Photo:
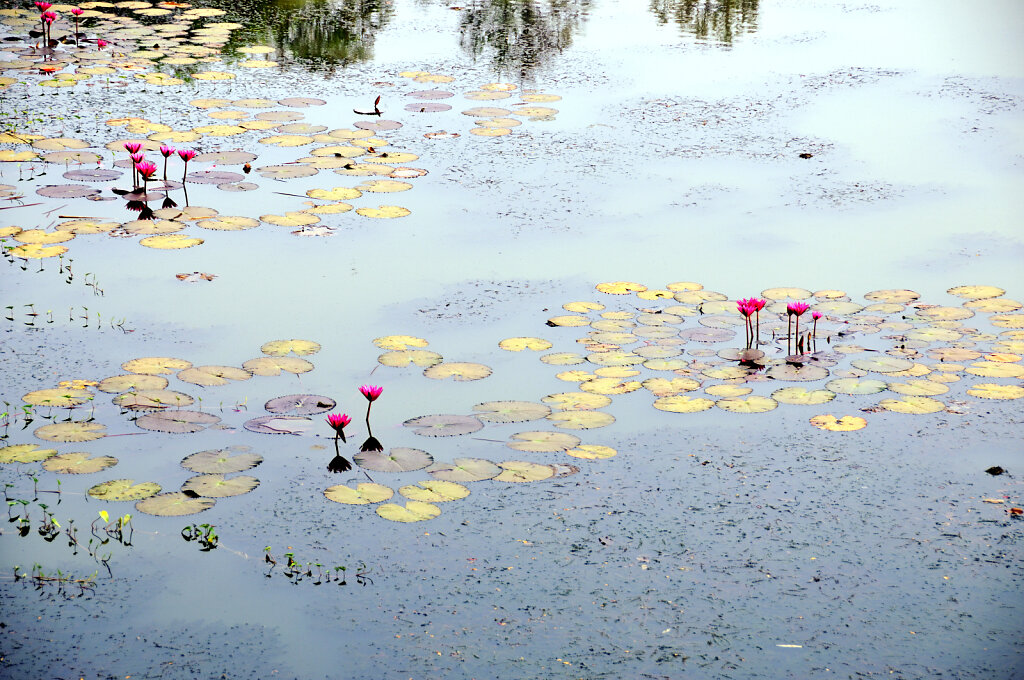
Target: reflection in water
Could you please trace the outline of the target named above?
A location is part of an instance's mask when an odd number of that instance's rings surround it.
[[[650,8],[660,23],[676,22],[684,33],[692,34],[699,39],[731,44],[734,38],[746,32],[755,32],[757,27],[758,0],[650,0]]]
[[[228,49],[245,45],[260,44],[276,47],[280,53],[290,52],[294,58],[313,68],[342,66],[370,59],[376,33],[387,25],[394,13],[393,3],[388,0],[247,0],[241,3],[234,0],[213,0],[202,3],[205,6],[219,7],[228,13],[223,21],[236,21],[245,27],[233,34]]]
[[[550,56],[570,46],[574,32],[582,23],[590,6],[590,0],[477,0],[460,11],[460,45],[476,59],[489,53],[496,74],[524,79]]]

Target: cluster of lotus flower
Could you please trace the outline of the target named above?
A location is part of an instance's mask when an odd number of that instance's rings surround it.
[[[335,433],[335,444],[336,454],[327,467],[332,472],[342,472],[352,469],[351,463],[340,455],[338,441],[345,442],[346,440],[344,429],[351,421],[351,417],[344,413],[332,413],[327,416],[326,420]],[[369,384],[358,387],[359,391],[368,401],[366,416],[366,423],[369,437],[362,445],[360,449],[362,452],[383,450],[383,446],[372,434],[369,417],[372,404],[382,393],[383,387]]]
[[[759,313],[767,304],[768,300],[755,298],[737,300],[737,309],[746,321],[746,348],[750,349],[759,345]],[[799,326],[800,317],[810,309],[809,305],[799,302],[792,302],[787,305],[788,326],[787,331],[787,354],[790,350],[790,339],[796,337],[795,347],[798,354],[802,352],[805,345],[804,338],[800,335]],[[823,315],[818,311],[812,311],[813,324],[812,330],[808,335],[808,346],[810,338],[815,338],[817,322]],[[796,325],[795,333],[789,333],[794,317]]]
[[[142,144],[138,142],[125,142],[124,147],[128,153],[133,165],[133,181],[134,191],[126,194],[129,201],[128,208],[140,212],[139,219],[153,219],[153,213],[146,202],[146,185],[158,169],[156,164],[150,161],[146,161],[142,149]],[[183,160],[185,168],[183,172],[182,183],[184,183],[187,172],[187,163],[196,156],[196,151],[189,149],[177,150],[171,146],[163,145],[159,150],[164,159],[163,180],[167,183],[167,164],[168,158],[176,153]],[[163,204],[164,208],[174,207],[176,203],[166,195]],[[142,184],[140,193],[140,179]]]
[[[41,33],[46,46],[50,46],[52,41],[51,36],[51,26],[58,18],[58,14],[51,10],[53,4],[48,2],[36,1],[34,4],[40,12],[40,20],[42,29]],[[76,47],[79,43],[79,18],[84,12],[82,8],[75,7],[69,10],[74,17],[75,27],[74,33]],[[101,49],[110,43],[102,39],[97,39],[96,44]]]

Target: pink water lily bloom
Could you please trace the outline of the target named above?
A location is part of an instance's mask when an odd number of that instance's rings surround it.
[[[177,150],[177,152],[180,158],[187,163],[189,161],[196,157],[196,153],[194,150],[188,149]]]
[[[737,308],[741,315],[745,317],[749,317],[756,311],[756,307],[752,305],[750,299],[741,299],[737,301]]]
[[[147,162],[140,162],[136,164],[136,169],[143,178],[147,180],[151,178],[156,173],[157,169],[156,165],[154,163],[146,161]]]
[[[824,316],[823,315],[822,313],[818,311],[814,311],[813,313],[812,311],[812,319],[816,321]]]
[[[351,418],[347,414],[341,413],[343,414],[332,413],[327,416],[326,420],[328,423],[335,431],[340,433],[343,429],[346,426],[351,422]]]
[[[142,148],[143,144],[136,142],[125,142],[123,146],[130,154],[138,153]]]
[[[38,1],[34,3],[40,12],[43,13],[50,9],[53,5],[47,2]]]
[[[143,153],[138,152],[134,152],[130,154],[131,161],[137,165],[143,162],[145,157]]]
[[[107,46],[109,44],[107,40],[101,39],[97,39],[96,41],[97,47],[102,49],[102,48]]]
[[[375,401],[381,394],[384,387],[372,385],[363,385],[359,387],[360,393],[371,402]]]
[[[85,11],[80,8],[76,7],[71,9],[70,12],[77,17],[78,16],[82,15]]]
[[[48,24],[54,22],[59,17],[56,13],[51,11],[47,11],[41,15],[43,20]]]
[[[787,304],[787,313],[793,315],[800,316],[804,313],[810,308],[808,304],[797,302]]]
[[[175,153],[175,148],[165,145],[163,145],[158,149],[165,159]]]

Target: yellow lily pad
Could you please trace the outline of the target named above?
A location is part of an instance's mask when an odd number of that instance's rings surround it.
[[[242,364],[242,368],[254,375],[269,376],[275,376],[285,372],[298,375],[312,370],[315,366],[310,362],[299,357],[281,356],[267,356],[248,360]]]
[[[985,285],[965,285],[951,288],[947,290],[948,294],[963,298],[970,300],[975,300],[987,298],[994,298],[1005,294],[1005,290],[997,287]]]
[[[424,375],[429,378],[440,379],[452,378],[457,381],[471,381],[485,378],[492,374],[492,369],[482,364],[467,362],[443,362],[429,367],[424,370]]]
[[[192,367],[192,363],[181,359],[166,357],[146,357],[130,360],[124,363],[120,366],[127,372],[148,375],[154,375],[175,373],[178,371]],[[104,389],[101,385],[100,390]]]
[[[280,357],[293,353],[300,356],[306,356],[314,354],[320,351],[321,345],[313,341],[296,339],[280,340],[268,342],[261,346],[261,351],[266,355]]]
[[[493,480],[498,481],[514,483],[524,483],[528,482],[539,481],[550,478],[554,475],[554,470],[551,466],[524,461],[505,461],[497,464],[504,470]]]
[[[389,499],[394,495],[394,491],[389,487],[374,483],[359,483],[355,488],[341,484],[329,487],[324,492],[325,497],[332,501],[344,504],[357,505],[364,505],[376,503]]]
[[[313,189],[306,192],[306,195],[312,198],[320,200],[337,201],[352,200],[361,196],[362,192],[357,189],[345,187],[337,187],[330,189]]]
[[[836,397],[836,393],[826,389],[810,390],[799,387],[789,387],[779,389],[773,392],[771,397],[781,403],[800,405],[819,405],[831,401]]]
[[[366,217],[382,219],[389,219],[403,217],[412,214],[410,210],[406,208],[398,206],[390,206],[382,205],[375,208],[366,207],[357,209],[355,212],[360,215]]]
[[[88,495],[99,500],[110,501],[137,501],[158,494],[161,489],[160,485],[154,482],[142,482],[134,485],[134,479],[116,479],[95,485],[88,490]]]
[[[58,454],[56,449],[43,449],[35,444],[18,444],[0,448],[0,463],[11,464],[20,464],[44,461]]]
[[[393,350],[380,355],[377,360],[382,365],[394,367],[403,367],[411,364],[423,367],[430,367],[443,361],[442,355],[428,350],[404,349],[406,350]]]
[[[843,416],[837,419],[834,415],[828,414],[811,417],[810,422],[813,426],[823,430],[839,432],[845,432],[854,431],[862,429],[866,426],[867,422],[864,418],[852,416]]]
[[[565,452],[569,455],[578,458],[590,460],[599,460],[611,458],[618,454],[615,448],[599,445],[581,445]]]
[[[380,348],[390,350],[403,350],[412,347],[425,347],[429,344],[427,340],[418,337],[406,335],[392,335],[375,338],[372,343]]]
[[[550,452],[567,451],[577,447],[582,442],[579,438],[569,434],[546,431],[533,431],[513,434],[510,439],[514,440],[507,443],[508,447],[519,451],[538,452]]]
[[[446,502],[462,499],[470,495],[470,491],[466,486],[453,482],[438,480],[427,480],[400,487],[398,492],[411,500],[431,503]]]
[[[25,394],[21,399],[27,403],[38,406],[67,407],[76,406],[92,399],[93,395],[89,391],[82,389],[73,389],[53,388],[49,389],[38,390]]]
[[[647,290],[647,286],[639,283],[623,281],[600,283],[596,285],[596,289],[600,292],[608,294],[624,295],[636,292],[642,292]]]
[[[910,414],[925,414],[934,413],[945,409],[945,405],[940,401],[926,397],[915,397],[911,396],[901,400],[893,399],[886,399],[881,401],[879,405],[887,410],[899,413]]]
[[[442,511],[435,505],[428,502],[409,500],[404,507],[393,503],[383,504],[376,509],[377,514],[383,518],[392,521],[407,523],[430,520],[440,515]]]
[[[745,399],[741,398],[724,398],[717,401],[716,406],[724,410],[735,413],[763,413],[777,408],[778,404],[774,399],[766,397],[754,395]]]
[[[553,422],[556,427],[567,429],[592,429],[606,426],[615,422],[615,417],[606,412],[591,410],[571,410],[569,411],[562,411],[548,415],[547,419]]]
[[[173,249],[184,249],[193,247],[204,243],[204,239],[188,236],[181,234],[173,233],[161,235],[150,236],[139,241],[140,245],[151,248],[172,250]]]
[[[106,427],[100,423],[78,422],[63,422],[40,427],[33,432],[36,437],[47,441],[64,442],[82,442],[95,440],[105,436]]]
[[[967,394],[979,398],[1001,400],[1009,400],[1018,399],[1024,397],[1024,387],[1013,385],[1007,385],[988,383],[974,385],[967,390]]]
[[[664,411],[676,413],[694,413],[707,410],[714,406],[715,402],[709,399],[701,397],[693,397],[685,395],[676,395],[672,396],[658,398],[653,404],[654,408]]]

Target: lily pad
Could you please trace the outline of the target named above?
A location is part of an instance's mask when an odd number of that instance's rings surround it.
[[[293,412],[297,415],[314,415],[329,411],[336,406],[336,401],[326,396],[302,394],[300,395],[289,395],[275,398],[266,402],[265,410],[276,414]]]
[[[86,452],[72,452],[53,456],[42,461],[42,467],[48,471],[63,474],[85,474],[94,473],[118,464],[118,459],[112,456],[100,456],[92,457]],[[3,462],[3,451],[0,449],[0,462]]]
[[[656,377],[643,380],[641,385],[658,397],[672,396],[699,389],[701,383],[691,378],[681,377],[669,379],[665,378]]]
[[[223,474],[202,474],[186,480],[182,487],[182,491],[190,491],[200,496],[217,498],[241,495],[249,492],[259,486],[259,480],[251,476],[241,475],[225,478]]]
[[[872,379],[846,378],[837,378],[825,384],[825,389],[829,390],[836,393],[852,395],[864,395],[877,393],[887,389],[887,384],[881,381]]]
[[[694,413],[707,410],[714,406],[715,402],[709,399],[701,397],[693,397],[685,395],[674,395],[676,396],[662,397],[656,400],[653,404],[654,408],[659,410],[677,413]]]
[[[435,462],[425,471],[436,479],[453,482],[471,482],[492,479],[502,472],[501,468],[488,460],[476,458],[457,458],[450,462]]]
[[[462,499],[470,495],[470,489],[458,483],[440,480],[424,480],[415,485],[407,485],[399,488],[399,493],[412,500],[431,503],[446,502]]]
[[[226,474],[245,471],[259,465],[263,460],[262,456],[252,453],[249,446],[236,445],[222,449],[207,450],[194,453],[184,458],[181,462],[182,467],[197,473],[210,474]]]
[[[866,426],[867,422],[864,418],[853,416],[844,416],[837,418],[833,415],[827,414],[811,417],[810,422],[813,426],[823,430],[839,432],[845,432],[854,431],[862,429]]]
[[[167,379],[157,375],[139,374],[132,374],[113,376],[100,381],[96,388],[102,392],[111,393],[119,393],[137,390],[162,390],[170,384]]]
[[[182,371],[177,374],[178,379],[189,383],[204,386],[217,386],[229,384],[231,380],[239,381],[246,380],[252,377],[251,373],[236,367],[208,365],[189,368]]]
[[[43,449],[35,444],[20,444],[0,448],[0,463],[32,463],[46,460],[57,455],[57,449]]]
[[[467,362],[446,362],[434,365],[424,370],[423,375],[429,378],[442,380],[450,377],[457,381],[471,381],[485,378],[492,374],[492,369],[482,364]]]
[[[563,411],[548,415],[547,419],[553,422],[556,427],[567,429],[592,429],[606,426],[615,422],[614,416],[609,413],[592,410],[576,410],[574,411]]]
[[[392,351],[381,354],[378,358],[379,363],[386,366],[397,367],[403,367],[412,364],[419,366],[429,367],[442,362],[443,358],[440,354],[427,350],[414,350],[406,349]]]
[[[65,422],[40,427],[33,432],[36,437],[47,441],[64,442],[82,442],[95,440],[106,436],[106,427],[100,423],[82,422]]]
[[[146,514],[158,516],[182,516],[196,514],[214,506],[216,502],[213,498],[194,497],[181,492],[170,492],[155,495],[137,502],[135,506],[136,510]]]
[[[85,403],[93,398],[92,393],[87,390],[79,389],[51,388],[51,389],[37,390],[26,394],[21,398],[24,402],[37,406],[46,406],[66,408]]]
[[[551,466],[524,461],[505,461],[498,464],[504,470],[494,478],[497,481],[516,483],[524,483],[528,482],[539,481],[550,478],[554,475],[554,471]]]
[[[1007,385],[988,383],[974,385],[967,390],[967,394],[979,398],[999,400],[1012,400],[1024,397],[1024,387],[1013,385]]]
[[[818,405],[829,402],[835,398],[836,393],[825,389],[813,390],[809,390],[799,387],[788,387],[779,389],[772,393],[771,397],[780,403],[802,405]]]
[[[308,433],[313,429],[314,423],[311,419],[302,416],[270,415],[251,419],[243,423],[243,427],[247,430],[254,432],[268,434],[287,434],[300,435]]]
[[[404,507],[393,503],[383,504],[376,509],[377,514],[383,518],[392,521],[408,523],[429,520],[435,518],[441,514],[441,509],[431,503],[409,500]]]
[[[405,335],[392,335],[375,338],[372,343],[380,348],[390,350],[404,350],[413,347],[425,347],[429,344],[427,340],[418,337]]]
[[[133,479],[116,479],[95,485],[88,490],[88,495],[99,500],[110,501],[135,501],[152,496],[160,492],[161,486],[154,482],[141,482],[135,485]]]
[[[737,413],[761,413],[773,410],[778,407],[778,403],[773,399],[766,397],[754,395],[746,398],[727,398],[719,399],[716,403],[717,407],[730,412]]]
[[[573,449],[566,451],[567,454],[576,458],[591,460],[601,460],[610,458],[616,456],[617,452],[615,448],[601,445],[581,445]]]
[[[360,467],[381,472],[390,472],[394,473],[418,470],[424,468],[433,463],[434,459],[429,453],[418,449],[402,447],[396,447],[385,453],[381,451],[366,451],[355,455],[354,460]]]
[[[113,403],[122,408],[138,411],[155,411],[191,405],[194,401],[192,397],[180,392],[169,390],[140,390],[121,394],[113,398]]]
[[[915,397],[911,396],[900,400],[894,399],[886,399],[881,401],[879,405],[887,410],[899,413],[912,414],[929,414],[944,410],[945,406],[942,402],[928,397]]]
[[[508,447],[518,451],[539,452],[551,452],[568,451],[578,446],[582,442],[579,438],[570,434],[547,431],[532,431],[513,434],[510,439],[514,440],[507,443]]]
[[[510,423],[531,421],[546,417],[551,413],[551,408],[542,404],[523,401],[494,401],[477,404],[473,407],[477,417],[483,421],[497,423]]]
[[[311,362],[297,357],[281,356],[273,357],[267,356],[248,360],[242,364],[242,368],[255,375],[266,376],[276,376],[284,372],[298,375],[312,370],[314,366]]]
[[[291,353],[301,356],[307,356],[319,352],[321,348],[320,344],[313,341],[294,339],[289,340],[280,340],[268,342],[261,346],[261,351],[265,354],[272,356],[284,356]]]
[[[220,417],[202,412],[183,410],[175,410],[173,411],[162,411],[141,416],[135,421],[137,426],[143,429],[154,431],[179,434],[197,432],[204,429],[208,426],[220,422]]]
[[[483,428],[483,424],[477,417],[462,415],[428,415],[407,420],[402,425],[412,428],[414,433],[422,436],[439,437],[463,435],[478,431]]]
[[[389,487],[374,483],[358,483],[355,488],[343,484],[329,487],[324,491],[325,498],[338,503],[353,505],[367,505],[387,500],[394,495],[394,491]]]

